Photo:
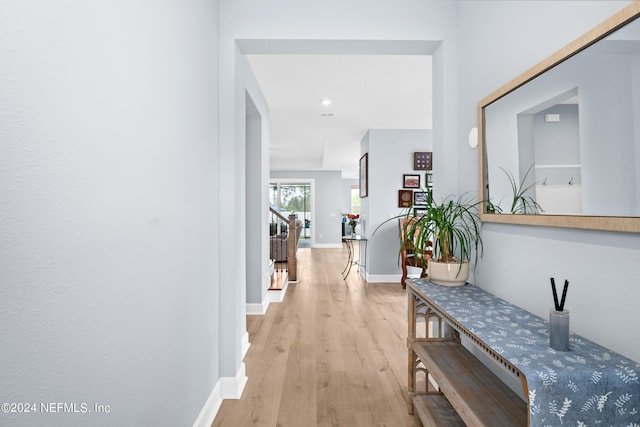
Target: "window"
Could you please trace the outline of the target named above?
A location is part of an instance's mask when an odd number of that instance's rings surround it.
[[[360,209],[361,207],[361,200],[359,196],[359,187],[357,186],[352,186],[351,191],[351,209],[350,213],[361,213]]]

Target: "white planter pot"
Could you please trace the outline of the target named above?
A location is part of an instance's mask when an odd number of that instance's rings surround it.
[[[469,277],[469,262],[465,260],[462,264],[458,263],[446,263],[429,260],[428,265],[428,270],[429,280],[433,283],[445,286],[461,286],[465,284]]]

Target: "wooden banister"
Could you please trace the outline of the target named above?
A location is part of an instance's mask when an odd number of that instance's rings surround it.
[[[283,221],[288,223],[289,220],[284,216],[277,211],[270,207],[270,212]]]
[[[288,225],[287,244],[287,261],[288,277],[290,281],[297,281],[297,236],[296,215],[292,214],[287,218],[277,211],[270,207],[270,213]]]
[[[297,234],[296,219],[296,215],[290,214],[288,221],[289,225],[288,242],[288,275],[290,281],[297,281]]]

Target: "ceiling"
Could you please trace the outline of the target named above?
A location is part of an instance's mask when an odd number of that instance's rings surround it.
[[[274,170],[341,170],[343,178],[357,178],[361,141],[368,129],[432,129],[432,94],[431,55],[335,55],[261,54],[247,56],[269,108],[270,146],[270,167]],[[330,106],[321,104],[324,99],[331,100]]]

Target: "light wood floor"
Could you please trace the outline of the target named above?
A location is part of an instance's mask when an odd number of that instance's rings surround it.
[[[421,426],[418,418],[407,414],[406,400],[407,366],[406,336],[407,332],[405,292],[398,283],[367,283],[353,270],[345,282],[341,275],[347,256],[346,249],[302,249],[298,249],[299,283],[289,284],[284,302],[271,304],[265,316],[247,316],[247,325],[251,345],[245,358],[248,381],[240,400],[224,400],[212,426],[234,427],[253,426],[303,427],[324,426]]]

